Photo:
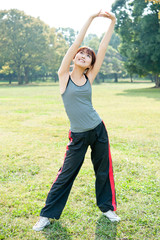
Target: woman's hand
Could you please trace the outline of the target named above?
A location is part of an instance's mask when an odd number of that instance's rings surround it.
[[[104,11],[100,10],[100,11],[96,13],[91,15],[92,20],[97,17],[103,17],[111,19],[111,21],[112,21],[116,22],[116,18],[114,14],[112,13],[111,13]]]
[[[93,19],[100,16],[100,15],[102,11],[101,9],[100,11],[99,11],[96,13],[91,15],[92,20]]]
[[[101,11],[99,15],[101,17],[105,17],[110,19],[115,22],[116,22],[116,18],[114,14],[113,13],[105,12],[107,11],[103,12],[105,11]]]

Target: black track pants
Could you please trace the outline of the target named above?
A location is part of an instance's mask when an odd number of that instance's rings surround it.
[[[111,156],[109,143],[108,136],[106,129],[102,121],[95,129],[85,132],[81,133],[77,133],[69,132],[69,143],[67,146],[66,152],[63,165],[60,169],[56,178],[48,194],[46,201],[45,207],[41,211],[40,215],[44,217],[59,219],[67,201],[71,188],[76,177],[83,163],[85,155],[89,145],[90,145],[91,149],[91,157],[94,168],[96,179],[95,185],[96,189],[96,194],[97,204],[101,211],[104,212],[111,210],[116,211],[116,200],[114,182]]]

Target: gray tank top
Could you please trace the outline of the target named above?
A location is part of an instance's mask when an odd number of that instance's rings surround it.
[[[100,124],[102,120],[101,119],[98,114],[95,110],[92,105],[92,92],[91,85],[86,75],[86,82],[84,85],[80,86],[76,85],[71,79],[71,77],[69,77],[68,84],[65,91],[62,95],[62,97],[65,109],[67,114],[70,121],[70,128],[72,132],[84,132],[93,129]]]

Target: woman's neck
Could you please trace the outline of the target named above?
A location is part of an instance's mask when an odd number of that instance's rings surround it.
[[[83,85],[86,81],[86,79],[84,75],[84,69],[78,68],[74,68],[70,75],[72,79],[75,83],[79,85]]]
[[[71,71],[71,76],[77,79],[80,79],[84,77],[84,69],[82,68],[76,67],[74,66],[72,73]]]

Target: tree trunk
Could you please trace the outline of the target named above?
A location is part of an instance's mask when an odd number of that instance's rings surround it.
[[[18,84],[21,85],[23,84],[23,80],[19,72],[18,75]]]
[[[133,83],[133,78],[131,73],[130,77],[131,79],[131,83]]]
[[[23,79],[21,75],[20,67],[18,67],[17,72],[18,84],[21,85],[23,84]]]
[[[118,81],[118,75],[119,74],[115,73],[114,74],[115,81],[113,82],[117,83]]]
[[[159,88],[160,86],[160,81],[159,74],[156,74],[155,76],[155,80],[156,88]]]
[[[29,68],[27,66],[25,69],[25,77],[24,75],[25,84],[28,84],[29,82]]]
[[[150,75],[150,78],[153,83],[154,81],[154,77],[151,73]]]
[[[11,76],[9,79],[9,84],[13,83],[12,82]]]

